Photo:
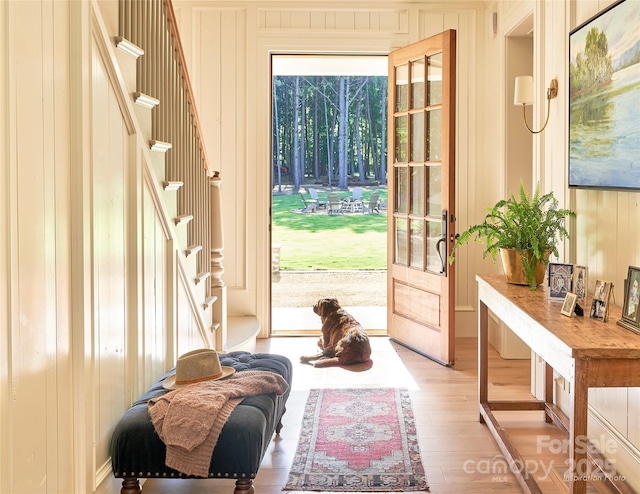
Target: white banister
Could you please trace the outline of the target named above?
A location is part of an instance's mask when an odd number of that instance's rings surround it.
[[[218,171],[215,171],[210,180],[211,191],[210,196],[210,201],[211,213],[210,218],[211,222],[210,227],[210,261],[211,283],[211,294],[217,296],[220,302],[213,307],[213,316],[214,326],[212,329],[215,333],[215,340],[216,349],[225,350],[227,346],[227,288],[222,278],[224,270],[222,261],[224,257],[224,232],[223,234],[221,187],[222,180]]]
[[[222,262],[224,256],[223,252],[224,248],[224,244],[222,218],[221,207],[222,203],[221,199],[220,188],[222,181],[219,171],[215,171],[213,176],[210,180],[211,190],[211,223],[210,227],[211,263],[210,269],[211,273],[211,287],[225,286],[222,277],[224,270]]]

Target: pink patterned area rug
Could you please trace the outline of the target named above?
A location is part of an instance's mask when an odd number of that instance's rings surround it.
[[[427,490],[428,486],[420,455],[414,418],[409,395],[407,389],[387,388],[370,389],[312,389],[305,408],[300,439],[288,480],[283,490],[344,491],[372,492],[377,491],[410,491]]]

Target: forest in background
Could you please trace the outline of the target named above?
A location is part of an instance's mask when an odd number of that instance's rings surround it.
[[[386,184],[387,128],[387,78],[378,76],[276,76],[273,80],[273,188],[281,193],[284,184],[291,186],[296,193],[304,183],[321,184],[346,190],[349,184]]]

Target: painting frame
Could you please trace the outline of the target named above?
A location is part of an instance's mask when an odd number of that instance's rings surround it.
[[[549,289],[548,294],[548,300],[564,301],[566,296],[567,292],[573,292],[573,285],[572,281],[574,269],[574,265],[569,263],[557,263],[549,262],[548,267],[548,285]]]
[[[610,308],[610,300],[613,290],[613,283],[609,281],[597,279],[595,285],[594,294],[590,311],[590,317],[601,321],[605,323],[608,319]]]
[[[627,279],[625,280],[624,299],[623,308],[619,324],[640,334],[640,267],[630,266],[629,265]]]
[[[561,314],[572,318],[576,305],[577,301],[577,294],[570,292],[568,292],[565,297],[561,310]]]
[[[573,283],[572,288],[577,297],[577,303],[585,303],[587,299],[588,285],[588,267],[581,265],[575,265],[573,275]]]
[[[572,188],[636,191],[640,190],[640,140],[632,138],[634,129],[640,128],[640,112],[627,112],[625,108],[636,107],[640,96],[640,27],[634,30],[628,26],[640,26],[640,2],[632,0],[618,0],[569,32],[569,79],[568,101],[569,107],[568,186]]]

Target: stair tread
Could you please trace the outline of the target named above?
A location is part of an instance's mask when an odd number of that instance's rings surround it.
[[[195,254],[201,250],[202,250],[202,246],[200,245],[190,245],[185,251],[185,255],[188,257],[193,254]]]
[[[229,316],[227,319],[227,350],[232,351],[237,348],[245,347],[250,342],[254,341],[258,334],[261,328],[261,327],[258,317],[249,315],[251,316]]]

